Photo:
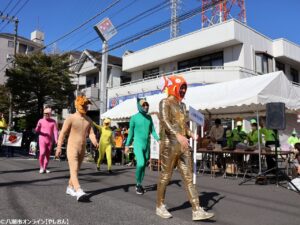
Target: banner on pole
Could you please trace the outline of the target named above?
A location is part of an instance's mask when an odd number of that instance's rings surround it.
[[[21,147],[22,139],[22,135],[24,134],[12,131],[5,131],[4,136],[3,134],[3,138],[2,145],[5,146],[10,146]]]

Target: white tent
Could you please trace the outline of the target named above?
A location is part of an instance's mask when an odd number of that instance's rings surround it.
[[[220,117],[231,117],[248,113],[253,115],[253,112],[265,110],[265,104],[271,102],[283,102],[288,110],[296,110],[300,109],[300,88],[292,84],[281,71],[268,74],[247,78],[214,84],[189,88],[185,97],[185,102],[187,106],[191,106],[196,109],[201,111],[205,114],[209,114],[216,115]],[[109,117],[112,119],[119,120],[128,118],[137,112],[136,99],[130,99],[121,103],[112,109],[101,115],[101,118]],[[167,96],[164,94],[157,94],[159,95],[148,96],[147,99],[150,105],[149,113],[158,112],[160,100]]]

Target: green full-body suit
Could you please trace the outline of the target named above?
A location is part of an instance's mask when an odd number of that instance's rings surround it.
[[[146,164],[150,157],[150,134],[152,134],[155,139],[159,142],[159,138],[155,130],[151,116],[144,112],[140,104],[138,99],[137,105],[139,112],[131,117],[130,121],[128,138],[126,142],[125,146],[130,146],[134,138],[133,148],[136,159],[137,164],[136,165],[136,184],[141,186],[145,173]]]

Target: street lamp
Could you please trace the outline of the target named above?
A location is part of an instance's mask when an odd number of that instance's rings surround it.
[[[107,105],[107,69],[108,49],[108,40],[112,38],[117,32],[115,28],[111,22],[109,18],[104,18],[101,22],[94,26],[94,28],[99,36],[103,42],[102,47],[102,59],[101,70],[99,73],[99,83],[100,97],[99,124],[101,124],[101,116],[105,111],[106,113]]]

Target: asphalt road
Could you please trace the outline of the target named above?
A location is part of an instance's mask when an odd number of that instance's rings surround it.
[[[193,222],[191,210],[179,173],[175,171],[171,182],[167,189],[166,204],[173,215],[173,219],[163,219],[155,215],[156,184],[159,172],[147,170],[144,182],[147,191],[143,196],[135,195],[134,168],[130,167],[114,166],[114,174],[110,175],[104,171],[99,173],[95,169],[95,164],[89,163],[84,163],[80,172],[80,181],[83,188],[89,195],[87,202],[77,202],[75,198],[65,194],[69,174],[67,162],[50,161],[51,174],[38,174],[38,160],[16,157],[14,158],[0,158],[0,224],[11,224],[16,219],[22,219],[24,223],[14,223],[15,224],[53,224],[61,222],[74,225],[101,224],[122,224],[126,225],[157,224],[184,224],[247,225],[300,225],[300,195],[282,187],[274,185],[255,185],[252,181],[240,186],[241,178],[236,179],[232,177],[225,179],[221,177],[212,178],[208,175],[197,176],[197,187],[202,206],[217,214],[213,220]],[[101,168],[105,171],[105,164]]]

